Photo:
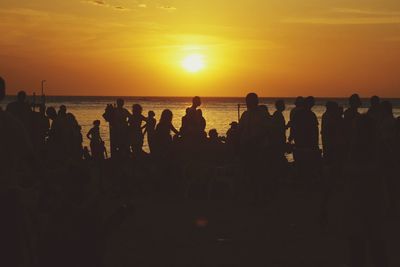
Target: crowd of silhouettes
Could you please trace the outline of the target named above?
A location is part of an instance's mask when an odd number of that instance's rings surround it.
[[[285,101],[280,99],[275,102],[275,112],[271,115],[266,105],[260,105],[258,95],[250,92],[245,98],[246,108],[239,120],[232,122],[225,136],[220,136],[216,128],[206,132],[207,125],[201,109],[201,98],[196,96],[182,118],[180,128],[173,126],[173,112],[168,109],[163,110],[157,123],[155,112],[149,110],[146,118],[141,104],[133,104],[131,112],[125,108],[123,99],[117,99],[116,104],[107,105],[103,117],[109,125],[111,161],[130,159],[141,162],[151,161],[158,166],[159,174],[174,176],[190,162],[206,161],[210,165],[242,166],[243,172],[239,186],[243,197],[255,203],[274,196],[277,181],[292,170],[292,175],[303,182],[316,181],[323,176],[345,177],[348,195],[347,216],[351,266],[363,266],[368,243],[376,267],[387,267],[385,242],[382,235],[383,219],[384,183],[387,187],[391,212],[398,210],[399,183],[397,175],[400,144],[400,118],[395,118],[392,105],[389,101],[381,101],[378,96],[372,96],[368,111],[362,115],[359,110],[363,104],[357,93],[350,97],[347,110],[331,99],[327,102],[321,126],[313,109],[315,102],[314,97],[297,97],[287,122],[283,114],[286,108]],[[32,105],[27,102],[26,93],[21,90],[15,100],[7,105],[5,110],[0,109],[1,141],[2,150],[0,174],[4,177],[15,177],[13,172],[18,173],[24,170],[31,172],[40,172],[40,168],[46,168],[44,162],[52,167],[74,162],[103,162],[109,157],[100,130],[100,120],[93,120],[93,126],[86,135],[90,142],[90,147],[83,147],[82,129],[74,115],[63,104],[58,108],[46,107],[44,103]],[[50,180],[43,180],[40,185],[43,195],[57,197]],[[328,184],[321,211],[325,220],[332,191]],[[0,99],[5,97],[5,81],[0,79]],[[146,137],[150,153],[146,153],[142,148]],[[24,182],[15,180],[2,183],[9,186]],[[287,162],[287,154],[293,154],[294,163]],[[9,192],[2,188],[2,200],[6,199]],[[2,210],[12,211],[1,200]],[[72,184],[71,191],[76,195],[76,189]],[[58,215],[57,207],[51,211]],[[57,204],[49,203],[45,207]]]

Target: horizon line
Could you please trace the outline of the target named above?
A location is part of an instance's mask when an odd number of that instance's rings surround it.
[[[108,97],[113,98],[111,97],[118,98],[169,98],[167,97],[174,98],[193,98],[194,96],[198,96],[202,98],[244,98],[247,96],[203,96],[199,95],[183,96],[169,96],[141,95],[143,96],[133,95],[129,96],[125,95],[45,95],[45,97]],[[300,95],[292,96],[260,96],[260,95],[257,97],[262,98],[295,98],[299,96]],[[351,96],[312,96],[315,98],[322,98],[326,99],[333,98],[348,98]],[[399,99],[400,99],[400,96],[386,97],[388,96],[380,96],[380,98]],[[17,97],[17,93],[12,95],[8,94],[4,97]],[[363,99],[368,99],[374,95],[369,96],[365,96],[359,95]],[[28,95],[26,96],[30,98],[34,96],[32,95]],[[36,97],[40,99],[41,95],[36,95]],[[309,95],[302,95],[303,97],[307,97]]]

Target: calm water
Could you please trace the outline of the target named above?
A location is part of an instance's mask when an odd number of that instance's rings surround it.
[[[107,104],[111,104],[115,102],[116,97],[66,97],[47,97],[47,106],[53,106],[57,108],[62,104],[67,106],[68,112],[72,112],[76,117],[82,127],[82,133],[84,136],[84,145],[88,145],[88,141],[86,135],[92,125],[93,120],[100,119],[102,123],[101,126],[101,134],[108,146],[109,137],[108,132],[108,125],[102,117],[102,115]],[[229,123],[238,119],[238,104],[241,104],[241,112],[245,110],[244,98],[202,98],[203,105],[202,106],[203,114],[207,121],[207,130],[216,128],[221,135],[225,135],[229,127]],[[124,97],[125,101],[125,106],[129,111],[132,105],[137,103],[143,106],[145,117],[149,110],[153,110],[156,114],[157,121],[163,109],[171,109],[174,115],[173,122],[176,128],[181,127],[181,117],[184,115],[186,107],[190,106],[191,102],[191,98],[177,97]],[[317,99],[317,102],[314,111],[320,120],[325,109],[324,105],[328,99],[326,98]],[[278,98],[261,98],[259,103],[268,105],[271,115],[274,111],[274,101]],[[393,103],[395,116],[400,116],[400,99],[388,99]],[[293,106],[294,98],[285,98],[287,109],[284,114],[287,120],[289,115],[289,111]],[[343,98],[330,98],[345,107],[347,106],[347,99]],[[1,106],[4,106],[16,97],[7,97]],[[369,102],[366,98],[363,102],[365,107],[361,111],[365,111],[369,104]],[[147,145],[145,142],[145,150],[147,150]]]

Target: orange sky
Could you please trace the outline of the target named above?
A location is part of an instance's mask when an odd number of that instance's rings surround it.
[[[333,96],[347,96],[353,92],[357,92],[364,96],[375,94],[388,97],[400,97],[400,1],[396,0],[229,0],[157,0],[120,0],[70,0],[66,1],[42,0],[1,0],[0,5],[0,75],[6,79],[10,95],[22,89],[30,93],[39,92],[40,80],[48,80],[46,93],[50,95],[96,95],[179,96],[197,95],[208,96],[241,96],[251,90],[263,96],[294,96],[298,95]],[[189,73],[182,68],[181,63],[184,58],[192,53],[203,55],[206,67],[198,73]]]

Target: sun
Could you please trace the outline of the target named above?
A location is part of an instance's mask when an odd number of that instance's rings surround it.
[[[196,73],[204,69],[205,67],[204,56],[200,54],[192,54],[185,57],[182,62],[182,67],[188,72],[192,73]]]

